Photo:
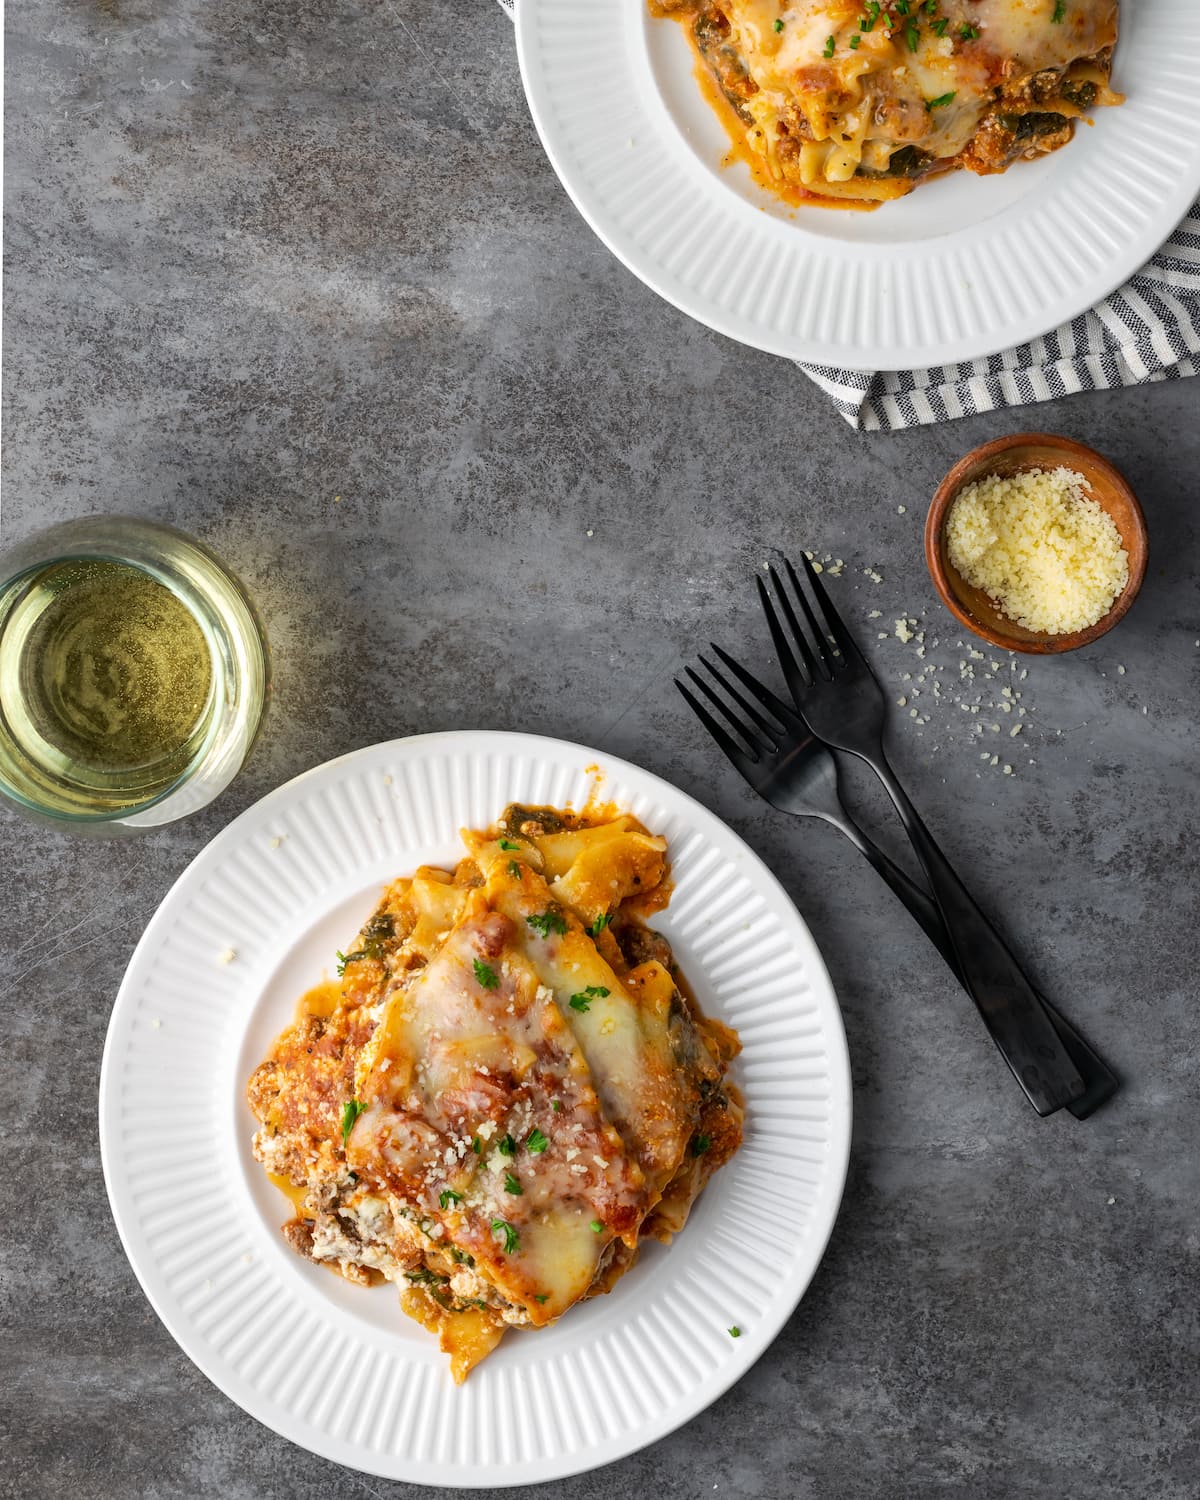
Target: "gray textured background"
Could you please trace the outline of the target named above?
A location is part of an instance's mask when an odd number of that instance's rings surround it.
[[[572,1500],[615,1495],[814,1497],[1195,1497],[1200,1490],[1197,1402],[1197,783],[1192,767],[1200,661],[1196,557],[1197,385],[1169,384],[895,436],[855,436],[793,368],[693,326],[632,279],[586,231],[543,159],[521,96],[509,22],[488,0],[337,5],[310,0],[29,0],[8,7],[5,540],[66,516],[117,509],[176,521],[207,539],[241,570],[267,617],[278,683],[265,739],[240,781],[204,816],[132,844],[72,843],[0,815],[5,1021],[0,1076],[8,1180],[2,1226],[3,1493],[34,1497],[415,1495],[309,1457],[244,1416],[189,1365],[146,1304],[114,1235],[100,1174],[94,1106],[106,1017],[135,940],[172,880],[228,818],[295,773],[356,746],[418,730],[494,726],[572,737],[638,761],[691,789],[742,832],[786,881],[827,956],[844,1009],[856,1084],[853,1158],[846,1200],[825,1261],[789,1328],[740,1386],[665,1443],[554,1491]],[[847,559],[839,596],[870,638],[868,613],[924,615],[956,680],[959,653],[923,570],[919,530],[929,492],[967,446],[1029,425],[1094,442],[1127,470],[1147,507],[1154,555],[1141,602],[1117,633],[1088,652],[1028,667],[1028,725],[1004,779],[965,742],[968,716],[943,700],[922,731],[899,712],[892,743],[932,824],[1052,994],[1126,1074],[1121,1098],[1088,1125],[1033,1117],[923,937],[834,833],[784,821],[755,803],[688,721],[669,682],[682,657],[713,634],[747,654],[762,648],[748,577],[770,546],[812,546]],[[913,656],[892,639],[874,644],[896,688]]]

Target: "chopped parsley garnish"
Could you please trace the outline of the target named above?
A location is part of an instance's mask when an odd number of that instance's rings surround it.
[[[691,1152],[694,1157],[698,1157],[706,1153],[710,1148],[712,1143],[710,1136],[703,1134],[698,1134],[693,1140],[691,1148]]]
[[[1061,24],[1065,18],[1066,9],[1065,0],[1056,0],[1056,1],[1051,19],[1053,24]]]
[[[456,1246],[451,1245],[447,1247],[452,1258],[457,1263],[473,1267],[475,1264],[474,1258],[468,1253],[460,1249]]]
[[[523,1195],[523,1189],[520,1182],[514,1174],[510,1173],[505,1173],[505,1191],[510,1194],[518,1196]]]
[[[929,111],[946,106],[956,97],[956,91],[952,91],[930,100],[926,101],[926,109]]]
[[[909,0],[894,0],[894,8],[899,15],[906,16],[910,15],[910,7]]]
[[[612,919],[611,914],[602,914],[595,919],[586,929],[589,936],[596,938],[611,923]]]
[[[879,18],[881,7],[877,0],[868,0],[865,9],[865,14],[858,19],[862,31],[869,32],[873,30]]]
[[[728,1329],[729,1335],[734,1338],[739,1338],[741,1334],[740,1326],[734,1325]]]
[[[603,1232],[603,1224],[598,1219],[593,1219],[590,1224],[591,1229],[594,1233],[599,1234]]]
[[[944,37],[950,24],[949,18],[941,18],[932,24],[931,30],[940,38]]]
[[[485,962],[479,959],[475,959],[473,964],[475,977],[480,986],[487,990],[493,990],[497,988],[500,982],[499,975]]]
[[[920,36],[918,24],[914,20],[910,20],[906,25],[905,31],[908,47],[911,52],[917,52],[919,48]]]
[[[520,844],[501,837],[498,840],[498,844],[501,849],[507,852],[516,851],[520,849]]]
[[[510,860],[507,865],[507,869],[510,876],[514,879],[518,880],[522,879],[522,873],[523,867],[521,863],[515,860]]]
[[[516,1154],[516,1143],[511,1134],[506,1134],[498,1144],[498,1149],[501,1155],[510,1157]]]
[[[567,933],[568,927],[567,921],[560,911],[550,908],[543,912],[525,917],[526,923],[543,937],[548,937],[551,932],[563,935]]]
[[[937,11],[938,0],[925,0],[921,8],[926,14],[933,15]]]
[[[782,19],[778,18],[773,22],[774,31],[777,33],[781,33],[784,28],[784,23]]]
[[[549,1139],[539,1128],[534,1127],[530,1132],[526,1140],[526,1148],[530,1153],[537,1154],[544,1152],[549,1144]]]
[[[446,1284],[448,1277],[438,1275],[426,1268],[415,1271],[405,1272],[405,1276],[409,1281],[417,1284],[434,1285]]]
[[[449,1189],[445,1189],[439,1195],[439,1204],[442,1210],[462,1202],[462,1195],[456,1191]]]
[[[571,1008],[579,1012],[588,1013],[592,1000],[606,997],[611,993],[607,987],[589,985],[581,992],[577,992],[570,997],[569,1003]]]
[[[540,1304],[544,1304],[548,1299],[548,1294],[535,1294],[535,1300]]]
[[[556,1112],[561,1112],[563,1107],[560,1099],[553,1099],[551,1102],[552,1109]]]
[[[336,950],[336,970],[338,977],[343,977],[348,960],[347,956],[340,950]]]
[[[344,1103],[341,1120],[341,1127],[344,1144],[348,1141],[348,1137],[359,1115],[366,1111],[367,1105],[353,1098]]]
[[[856,50],[860,47],[861,39],[860,35],[856,34],[850,37],[849,46],[852,50]]]
[[[495,1218],[491,1220],[490,1227],[494,1237],[498,1240],[502,1240],[505,1253],[512,1253],[519,1248],[519,1235],[515,1228],[506,1220],[502,1218]]]
[[[966,40],[977,39],[981,34],[979,28],[968,22],[964,22],[959,29],[959,35],[961,39]]]
[[[827,39],[823,52],[823,56],[828,59],[832,58],[834,55],[836,43],[834,35],[830,35]]]
[[[472,1150],[477,1155],[482,1155],[482,1145],[479,1137],[475,1136],[472,1141]]]

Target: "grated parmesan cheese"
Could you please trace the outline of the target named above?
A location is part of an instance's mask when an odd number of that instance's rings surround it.
[[[1006,477],[990,475],[963,490],[952,505],[945,525],[949,560],[965,580],[988,594],[1008,617],[1028,629],[1056,636],[1081,630],[1104,618],[1128,580],[1128,557],[1113,519],[1087,493],[1083,476],[1064,467],[1049,471],[1036,469]]]

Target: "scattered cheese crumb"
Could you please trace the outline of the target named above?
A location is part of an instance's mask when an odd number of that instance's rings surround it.
[[[1128,558],[1115,522],[1088,493],[1084,476],[1062,466],[1052,471],[1036,469],[1006,477],[992,474],[964,489],[953,503],[945,526],[949,561],[970,584],[985,591],[1009,618],[1028,629],[1055,636],[1084,629],[1104,618],[1128,581]]]
[[[1118,675],[1125,675],[1127,669],[1122,665],[1118,665],[1117,670]]]
[[[1013,775],[1013,769],[1010,764],[1005,764],[1002,768],[1003,775]]]
[[[897,506],[897,513],[902,515],[906,513],[907,507],[902,504]]]
[[[152,1029],[161,1029],[162,1023],[159,1018],[153,1018],[150,1022]]]
[[[218,956],[218,962],[223,965],[227,965],[233,963],[237,957],[237,953],[235,949],[231,947],[226,947]]]
[[[913,633],[906,618],[901,618],[895,621],[895,632],[897,639],[906,644],[914,638]]]
[[[278,835],[271,838],[269,842],[269,847],[274,850],[280,847],[284,841],[285,836],[280,836]]]
[[[907,697],[901,696],[896,699],[897,706],[902,708],[907,706]]]
[[[871,610],[868,614],[868,619],[877,619],[881,617],[881,611],[877,610]]]

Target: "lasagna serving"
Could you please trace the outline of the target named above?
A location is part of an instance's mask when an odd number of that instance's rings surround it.
[[[1004,172],[1016,159],[1041,156],[1070,142],[1077,121],[1094,106],[1121,103],[1109,82],[1117,33],[1117,0],[788,0],[651,0],[652,8],[685,21],[733,140],[762,183],[793,198],[872,204],[906,195],[924,178],[959,167],[982,174]]]
[[[339,964],[339,979],[312,991],[248,1084],[256,1156],[297,1207],[282,1232],[295,1250],[362,1285],[392,1281],[405,1311],[437,1336],[460,1383],[511,1327],[544,1328],[580,1300],[606,1291],[634,1264],[642,1238],[669,1241],[682,1227],[704,1182],[740,1145],[742,1108],[725,1070],[740,1048],[735,1032],[700,1014],[663,938],[642,921],[669,900],[666,844],[628,816],[511,806],[492,830],[463,834],[467,854],[454,871],[425,867],[391,885]]]

